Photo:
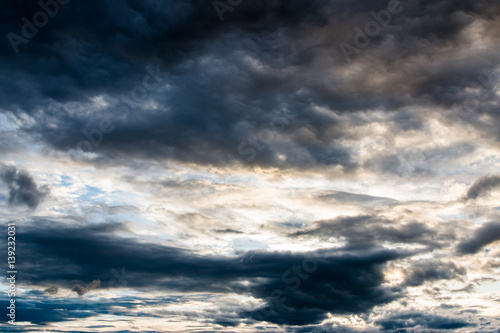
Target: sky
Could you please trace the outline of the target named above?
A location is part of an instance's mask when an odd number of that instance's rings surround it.
[[[0,283],[1,332],[348,332],[500,332],[500,104],[500,2],[493,0],[93,0],[0,0],[0,215],[3,276]],[[8,256],[15,252],[15,297],[10,295]],[[8,226],[15,226],[15,251],[9,249]],[[7,315],[13,299],[15,303],[15,320]]]

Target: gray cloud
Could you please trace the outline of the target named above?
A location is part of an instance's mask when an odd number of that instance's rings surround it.
[[[88,286],[84,287],[78,284],[74,285],[71,290],[72,291],[76,292],[79,296],[81,296],[96,288],[100,286],[101,284],[100,280],[93,280]]]
[[[465,199],[476,199],[483,196],[487,195],[496,188],[500,187],[500,176],[488,175],[489,176],[484,176],[477,180],[468,190],[465,196]]]
[[[484,224],[475,231],[473,235],[469,238],[461,242],[458,246],[458,251],[463,254],[473,254],[479,252],[483,247],[496,241],[500,240],[500,222],[490,222]]]
[[[37,208],[43,199],[48,195],[49,191],[48,186],[43,186],[39,187],[28,172],[20,170],[13,166],[0,165],[0,179],[7,185],[9,192],[9,196],[8,201],[10,205],[25,205],[33,209]]]
[[[215,233],[226,234],[243,234],[243,232],[236,230],[228,228],[224,229],[220,229],[214,230]]]
[[[116,128],[110,133],[104,133],[102,142],[92,148],[99,156],[93,163],[119,163],[130,156],[151,159],[173,159],[201,164],[230,165],[236,161],[247,164],[248,154],[257,153],[252,165],[300,169],[335,167],[349,173],[360,168],[352,151],[341,144],[348,137],[348,126],[336,116],[347,115],[354,120],[359,111],[383,109],[397,131],[419,130],[422,126],[422,116],[410,111],[411,107],[444,106],[449,110],[475,96],[467,96],[469,89],[483,87],[477,77],[492,70],[495,51],[487,47],[481,56],[462,62],[439,62],[445,45],[458,50],[469,45],[461,34],[480,17],[489,25],[497,24],[493,13],[500,11],[497,3],[491,0],[454,2],[441,0],[432,5],[423,1],[416,4],[404,3],[405,10],[353,61],[366,69],[347,77],[341,74],[348,66],[338,48],[339,42],[351,39],[355,23],[362,25],[372,19],[370,12],[386,9],[387,1],[361,1],[356,3],[321,1],[298,2],[262,1],[242,3],[221,23],[210,2],[177,0],[159,7],[155,1],[121,3],[92,1],[68,4],[18,55],[23,61],[16,61],[9,44],[0,49],[3,86],[11,87],[2,94],[3,108],[20,119],[29,114],[35,120],[21,126],[24,133],[37,138],[59,150],[75,149],[82,140],[88,140],[81,131],[98,129],[101,119],[109,119]],[[157,107],[140,100],[125,116],[112,101],[104,108],[89,106],[96,95],[118,100],[141,81],[145,74],[145,66],[159,63],[168,76],[165,81],[169,88],[151,91],[148,97]],[[259,131],[269,125],[272,110],[285,108],[297,116],[264,148],[258,137]],[[3,32],[20,31],[19,18],[38,9],[36,5],[24,6],[8,4]],[[493,104],[481,99],[481,104],[473,112],[490,114],[494,120],[489,124],[479,123],[479,117],[471,117],[470,125],[494,128],[499,119]],[[388,157],[378,163],[390,173],[400,173]],[[321,32],[313,48],[305,39],[310,31]],[[69,102],[81,103],[78,112],[68,109]],[[249,139],[244,153],[238,152],[238,144]],[[91,24],[81,18],[87,15],[94,17],[99,23]],[[76,44],[82,57],[74,57],[71,51]],[[437,59],[431,66],[421,62],[422,58]],[[331,77],[317,68],[332,68]],[[490,28],[487,38],[499,39]],[[376,86],[365,77],[377,78]],[[378,66],[369,65],[375,58]],[[316,107],[327,109],[321,114]]]
[[[409,286],[418,286],[428,281],[435,281],[439,280],[460,278],[466,274],[466,269],[457,265],[452,262],[443,262],[436,260],[432,260],[428,261],[423,261],[415,263],[410,267],[406,273],[405,284]]]
[[[425,224],[418,222],[400,223],[375,216],[367,215],[350,217],[340,217],[334,220],[316,222],[313,227],[305,230],[298,231],[290,235],[292,237],[300,236],[315,237],[326,240],[332,237],[336,237],[340,240],[345,238],[348,242],[348,247],[354,249],[360,249],[379,246],[381,242],[387,241],[391,243],[397,243],[412,244],[410,243],[424,244],[432,247],[439,246],[438,242],[434,240],[436,232],[428,228]]]
[[[462,319],[445,317],[441,316],[421,313],[405,313],[391,316],[375,322],[384,330],[393,330],[413,328],[418,326],[429,329],[448,330],[452,330],[475,325]]]
[[[350,193],[348,192],[335,191],[331,191],[318,195],[318,200],[323,200],[329,202],[335,202],[349,204],[353,204],[372,207],[378,207],[391,206],[399,204],[399,201],[390,198]]]
[[[44,290],[44,292],[50,294],[54,295],[58,293],[59,289],[57,286],[53,285],[49,287]]]

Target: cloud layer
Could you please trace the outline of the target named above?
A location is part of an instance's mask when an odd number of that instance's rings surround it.
[[[499,81],[500,4],[493,0],[318,0],[308,1],[96,0],[82,1],[45,0],[9,2],[3,5],[0,50],[0,212],[2,223],[15,225],[18,267],[17,322],[33,332],[159,332],[400,332],[458,331],[497,332],[500,325],[498,271],[500,267],[500,208],[496,199],[500,190]],[[11,302],[7,295],[0,295],[3,309]],[[6,249],[10,240],[0,236],[0,244]],[[16,325],[8,325],[6,332],[21,331]]]

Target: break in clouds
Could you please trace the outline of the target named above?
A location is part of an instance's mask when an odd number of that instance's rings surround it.
[[[498,332],[500,292],[498,277],[500,266],[500,138],[499,77],[500,5],[494,0],[268,1],[238,0],[110,1],[5,1],[1,15],[0,36],[0,210],[5,233],[0,242],[3,249],[6,275],[1,285],[2,332]]]

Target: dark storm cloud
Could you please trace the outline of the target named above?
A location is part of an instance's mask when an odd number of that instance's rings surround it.
[[[253,102],[251,96],[237,97],[241,94],[252,94],[248,87],[234,88],[225,84],[231,80],[232,73],[227,77],[210,77],[196,68],[189,68],[187,73],[170,76],[169,83],[173,86],[167,93],[158,98],[160,105],[160,110],[141,110],[130,114],[127,121],[115,122],[116,129],[108,134],[104,134],[102,141],[93,149],[105,156],[119,160],[124,159],[131,155],[148,159],[172,158],[183,161],[221,165],[237,160],[246,163],[253,151],[257,154],[252,164],[265,166],[298,167],[309,168],[317,166],[341,166],[348,171],[356,168],[356,163],[352,160],[349,150],[340,146],[334,142],[336,134],[343,130],[333,121],[306,109],[294,119],[290,120],[285,128],[274,133],[275,139],[267,143],[259,135],[260,131],[269,128],[276,112],[280,114],[282,108],[289,108],[291,113],[297,114],[302,105],[285,105],[279,100],[296,99],[290,92],[264,93]],[[30,128],[31,133],[45,132],[44,137],[58,149],[75,148],[86,136],[74,134],[80,132],[82,121],[75,123],[71,132],[63,127],[66,122],[60,122],[61,127],[53,127],[49,130],[41,129],[44,120],[40,119],[40,128]],[[309,128],[315,128],[317,132],[315,138],[301,137],[298,133]],[[98,128],[97,123],[91,123],[86,127],[89,132]],[[285,155],[287,159],[281,160],[277,153]],[[234,101],[234,96],[245,101]],[[92,135],[100,141],[98,133]]]
[[[385,281],[382,267],[388,262],[396,259],[400,256],[391,251],[379,251],[363,255],[347,255],[340,257],[318,259],[318,267],[316,271],[291,274],[301,265],[294,265],[295,268],[290,267],[282,280],[274,280],[254,287],[251,294],[255,297],[267,300],[267,305],[254,311],[249,312],[248,315],[258,320],[265,320],[280,324],[297,325],[303,325],[311,323],[318,323],[326,319],[325,312],[340,314],[359,314],[367,312],[375,306],[388,303],[401,297],[401,290],[397,288],[384,288],[380,285]],[[287,281],[292,283],[287,285]]]
[[[500,187],[500,176],[490,175],[482,177],[475,182],[468,190],[465,196],[465,199],[476,199],[483,196],[487,195],[493,190]]]
[[[498,4],[492,0],[435,1],[401,2],[406,7],[355,61],[363,65],[367,61],[379,60],[376,66],[366,66],[366,71],[346,77],[340,74],[347,65],[338,49],[339,42],[352,39],[354,24],[362,26],[372,18],[370,12],[387,8],[387,1],[244,1],[221,22],[210,1],[101,1],[71,2],[61,7],[59,12],[28,44],[20,46],[20,52],[15,55],[6,37],[0,46],[1,91],[2,108],[17,115],[30,114],[35,120],[22,127],[26,133],[60,150],[75,149],[82,140],[88,140],[81,131],[98,129],[101,119],[111,119],[115,129],[92,149],[102,155],[96,162],[117,163],[132,156],[154,159],[169,158],[203,164],[231,165],[235,160],[246,164],[252,151],[257,152],[253,164],[267,167],[302,168],[336,166],[347,172],[355,171],[359,166],[351,152],[340,144],[348,128],[347,124],[333,118],[338,114],[348,114],[380,108],[394,113],[389,117],[398,129],[406,131],[420,128],[423,120],[405,108],[410,106],[440,105],[449,107],[474,97],[466,94],[467,89],[482,87],[478,75],[492,68],[487,51],[472,61],[424,66],[415,55],[439,57],[442,46],[449,45],[458,48],[468,45],[459,35],[478,18],[484,18],[491,25],[495,24],[493,13],[498,12]],[[147,103],[136,103],[125,118],[112,103],[101,109],[82,104],[77,112],[67,102],[89,103],[94,96],[117,98],[130,92],[148,74],[144,67],[161,63],[161,71],[170,73],[164,82],[168,87],[149,92],[148,98],[158,106],[152,107]],[[23,15],[30,18],[40,9],[36,2],[25,1],[5,4],[1,34],[21,31]],[[272,111],[285,107],[297,116],[268,143],[263,145],[257,134],[269,125]],[[303,41],[309,31],[322,31],[322,37],[312,47]],[[392,78],[372,86],[365,78],[373,75]],[[477,112],[495,114],[490,104],[482,100]],[[329,115],[318,113],[314,106],[327,107]],[[246,142],[243,154],[237,146]],[[325,53],[331,59],[325,62]],[[491,38],[496,38],[490,28]]]
[[[452,330],[470,326],[476,326],[473,324],[458,318],[452,318],[434,315],[419,313],[406,313],[404,314],[398,314],[376,321],[377,325],[381,326],[382,330],[393,330],[414,328],[418,326],[429,329],[448,330]]]
[[[105,1],[90,0],[85,2],[72,1],[61,7],[58,13],[27,45],[21,45],[19,54],[15,54],[8,39],[2,38],[0,54],[5,75],[1,77],[8,89],[3,96],[13,103],[27,108],[37,105],[40,99],[46,101],[52,99],[59,101],[84,99],[99,91],[105,91],[110,94],[126,92],[127,83],[134,82],[130,74],[140,72],[147,65],[160,59],[167,65],[176,64],[197,55],[209,42],[221,34],[236,29],[264,32],[274,31],[280,26],[290,26],[321,17],[322,1],[284,3],[276,1],[258,1],[242,4],[222,25],[211,2],[199,0],[191,1],[182,0],[163,2],[153,0],[120,2],[111,0]],[[29,1],[4,3],[0,35],[5,37],[10,31],[22,35],[22,16],[31,21],[34,14],[41,10],[37,2]],[[30,78],[35,86],[30,86]]]
[[[496,241],[500,240],[500,222],[490,222],[486,223],[477,229],[471,237],[461,242],[458,246],[458,251],[463,254],[473,254],[479,252],[483,247]]]
[[[340,217],[334,220],[316,222],[312,228],[296,232],[290,235],[293,237],[299,236],[314,237],[318,237],[326,240],[332,237],[345,238],[348,243],[346,246],[352,249],[361,249],[380,246],[384,242],[409,244],[413,243],[427,245],[431,247],[439,246],[439,242],[437,242],[436,232],[430,229],[425,224],[418,222],[403,223],[369,215],[362,215],[351,217]]]
[[[48,221],[38,221],[19,230],[20,250],[17,257],[25,263],[26,270],[24,281],[36,284],[54,283],[62,287],[71,288],[72,284],[98,279],[102,281],[102,288],[124,287],[118,283],[109,283],[113,280],[112,268],[125,266],[127,287],[194,292],[212,292],[249,294],[264,301],[276,310],[266,316],[266,320],[277,323],[303,324],[316,323],[327,317],[325,313],[363,313],[378,305],[388,303],[402,296],[402,289],[384,286],[383,268],[389,262],[409,256],[408,252],[376,249],[348,253],[337,250],[326,250],[308,253],[287,253],[252,251],[237,257],[207,256],[176,247],[143,243],[139,240],[116,236],[118,232],[125,230],[121,224],[111,223],[101,226],[70,227]],[[265,308],[241,312],[241,316],[261,320]],[[284,299],[280,306],[274,306],[275,290],[279,290]],[[310,264],[313,259],[317,261],[317,265]],[[249,281],[250,285],[242,282]]]
[[[39,187],[35,182],[31,175],[27,171],[19,170],[13,166],[7,166],[0,164],[0,180],[7,186],[9,193],[8,201],[10,205],[25,205],[33,209],[37,208],[41,201],[46,197],[49,192],[48,186],[43,186]]]

